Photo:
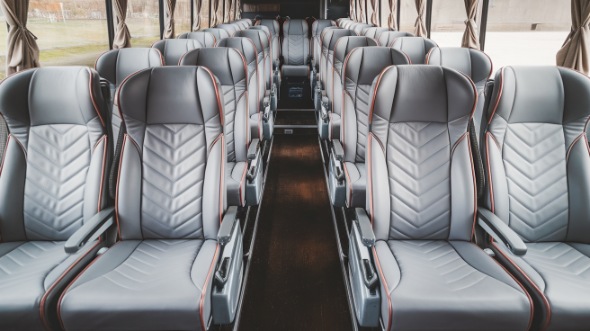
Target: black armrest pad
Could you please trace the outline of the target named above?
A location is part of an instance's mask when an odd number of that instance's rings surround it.
[[[344,152],[343,147],[339,139],[336,139],[332,140],[333,145],[332,146],[332,150],[336,159],[340,161],[342,161],[344,157]]]
[[[105,209],[104,209],[97,213],[72,235],[66,242],[64,247],[67,254],[75,253],[89,241],[97,238],[105,232],[114,222],[113,220],[115,212],[115,207],[110,207]]]
[[[370,220],[365,210],[361,208],[355,208],[356,219],[359,226],[359,230],[363,244],[368,247],[374,246],[376,238],[371,225]]]
[[[253,160],[255,159],[260,148],[260,142],[258,138],[253,138],[248,148],[247,155],[247,159],[249,160]]]
[[[228,243],[231,239],[232,230],[237,222],[238,218],[237,217],[237,212],[238,210],[236,206],[230,206],[227,210],[224,216],[219,229],[218,234],[218,240],[219,244],[223,245]]]
[[[525,255],[527,251],[527,246],[519,236],[504,222],[496,215],[489,210],[484,208],[478,208],[478,224],[491,236],[501,241],[516,255]]]

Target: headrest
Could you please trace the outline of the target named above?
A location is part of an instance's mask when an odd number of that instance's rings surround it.
[[[352,50],[349,54],[345,61],[343,71],[343,85],[348,78],[357,85],[371,85],[374,79],[387,67],[391,65],[397,65],[410,64],[406,55],[399,51],[391,48],[383,47],[360,47]]]
[[[231,36],[233,36],[238,30],[234,25],[225,23],[227,24],[219,24],[214,28],[218,28],[226,30],[229,34]]]
[[[308,35],[308,31],[309,29],[307,21],[302,19],[289,19],[291,20],[286,20],[283,24],[283,32],[284,36],[293,35],[301,35],[306,36]]]
[[[279,23],[277,20],[273,19],[261,19],[261,20],[257,22],[257,26],[263,26],[267,27],[271,36],[278,36],[280,32],[280,28]]]
[[[207,130],[215,130],[222,131],[223,119],[221,101],[216,80],[211,71],[203,67],[185,66],[177,67],[162,67],[147,69],[133,75],[122,84],[118,92],[119,108],[127,127],[128,132],[134,132],[139,127],[154,124],[195,124],[206,125]]]
[[[248,74],[246,62],[241,53],[235,49],[223,47],[217,47],[215,48],[202,48],[191,51],[185,54],[180,61],[180,65],[189,66],[202,66],[208,68],[217,78],[222,85],[236,85],[241,83],[245,83]]]
[[[469,119],[475,107],[477,96],[474,85],[469,78],[455,70],[443,67],[424,65],[406,65],[404,66],[392,66],[383,71],[376,79],[372,89],[373,100],[370,107],[369,120],[374,127],[370,130],[382,132],[383,126],[389,123],[412,122],[427,122],[450,123],[461,118]]]
[[[256,26],[249,27],[249,29],[254,30],[260,30],[266,32],[268,36],[273,37],[273,35],[268,27],[263,25],[254,25]]]
[[[364,36],[372,38],[376,40],[377,40],[381,33],[383,32],[392,31],[388,28],[380,27],[369,27],[371,28],[367,28],[364,32]]]
[[[243,56],[247,64],[249,64],[253,62],[257,63],[257,56],[258,54],[255,45],[251,39],[243,37],[232,37],[226,38],[221,40],[217,45],[217,47],[227,47],[235,49],[239,51]]]
[[[380,46],[390,47],[390,44],[396,39],[400,37],[409,37],[413,36],[412,34],[407,32],[393,31],[383,31],[378,37],[377,42],[378,42]]]
[[[336,26],[335,22],[331,20],[321,19],[313,22],[312,27],[312,37],[316,37],[320,35],[323,29],[324,29],[331,26]]]
[[[438,46],[433,40],[427,38],[419,37],[399,37],[391,42],[390,47],[400,50],[407,54],[410,59],[412,64],[426,64],[426,56],[431,49]]]
[[[152,47],[158,49],[162,54],[166,65],[178,65],[180,59],[182,55],[191,50],[204,47],[199,41],[191,39],[164,39],[166,40],[161,40],[153,44]]]
[[[208,32],[213,34],[218,42],[222,39],[225,38],[229,38],[230,36],[227,30],[216,28],[209,28],[202,31],[207,32]]]
[[[590,80],[587,76],[569,69],[552,66],[515,66],[502,68],[496,75],[495,79],[494,98],[490,104],[491,119],[494,114],[502,117],[509,123],[542,123],[565,124],[581,119],[590,115]],[[585,128],[580,128],[581,132]]]
[[[335,45],[339,38],[349,36],[358,36],[354,31],[346,29],[326,29],[322,35],[322,47],[326,48],[329,50],[333,50]]]
[[[197,40],[205,47],[214,47],[215,44],[217,40],[216,39],[215,35],[209,32],[203,31],[197,31],[195,32],[190,32],[182,34],[177,37],[179,39],[190,39]]]
[[[334,62],[343,63],[347,55],[354,49],[358,47],[367,47],[378,46],[375,40],[371,38],[363,36],[349,36],[347,37],[343,37],[338,40],[334,48]]]
[[[235,37],[243,37],[251,39],[255,46],[259,54],[263,52],[268,51],[269,47],[270,47],[268,34],[261,30],[246,29],[248,30],[238,31],[235,35]]]
[[[492,70],[492,64],[491,60],[486,54],[481,51],[469,48],[455,47],[434,47],[428,54],[426,60],[427,64],[443,66],[452,68],[470,77],[476,85],[481,86],[487,81],[491,74]]]
[[[21,131],[25,127],[54,124],[73,124],[84,125],[99,117],[104,127],[105,105],[100,87],[100,78],[97,72],[86,67],[46,67],[28,70],[18,73],[7,78],[0,85],[0,112],[5,119],[10,132]]]
[[[140,70],[164,65],[164,60],[162,55],[158,49],[152,48],[124,48],[109,51],[101,55],[97,60],[95,67],[101,77],[107,80],[112,84],[116,86],[122,83],[126,77]]]

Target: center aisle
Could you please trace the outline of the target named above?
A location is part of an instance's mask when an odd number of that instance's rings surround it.
[[[352,330],[351,320],[340,263],[321,157],[317,136],[311,135],[275,135],[266,185],[258,223],[257,235],[243,304],[239,330]]]

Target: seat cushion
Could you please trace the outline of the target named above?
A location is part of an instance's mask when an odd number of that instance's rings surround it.
[[[245,200],[246,175],[248,168],[247,162],[227,162],[226,169],[226,175],[227,199],[228,205],[233,206],[245,206]]]
[[[499,250],[500,256],[505,262],[509,259],[509,269],[523,279],[523,283],[534,284],[533,294],[542,298],[537,311],[543,311],[542,325],[548,324],[547,330],[558,330],[562,331],[579,330],[587,330],[590,323],[590,244],[584,244],[553,242],[542,242],[540,243],[527,243],[527,253],[521,257],[515,256],[503,245],[499,243],[493,243],[494,250]]]
[[[347,207],[351,208],[360,207],[364,207],[366,203],[366,168],[364,163],[354,162],[344,162],[344,168],[347,185],[346,200]]]
[[[217,243],[212,240],[153,240],[135,241],[130,240],[117,243],[101,256],[74,281],[61,298],[59,314],[65,330],[202,330],[204,324],[209,321],[210,311],[211,276],[214,260],[217,253]]]
[[[495,261],[474,244],[468,242],[428,241],[405,241],[392,240],[377,242],[374,249],[378,271],[380,276],[382,304],[381,311],[384,323],[391,330],[426,330],[430,331],[443,330],[528,330],[532,312],[530,299],[519,284]]]
[[[74,254],[67,254],[64,249],[64,242],[41,241],[33,242],[16,242],[0,243],[0,330],[43,330],[45,322],[41,319],[41,308],[50,304],[47,300],[49,293],[57,292],[65,286],[62,282],[69,281],[75,272],[91,259],[96,251],[97,243],[90,243]],[[55,311],[55,304],[51,309],[43,310]],[[46,321],[49,325],[51,321]]]

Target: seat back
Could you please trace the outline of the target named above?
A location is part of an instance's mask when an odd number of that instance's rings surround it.
[[[355,25],[353,29],[354,32],[358,35],[364,35],[364,31],[369,28],[374,27],[372,24],[360,23],[356,25]]]
[[[164,65],[164,60],[161,53],[157,49],[151,48],[123,48],[109,51],[101,55],[96,62],[95,67],[100,76],[108,81],[111,89],[111,99],[112,109],[111,122],[113,138],[113,148],[118,138],[121,121],[118,106],[114,101],[115,93],[116,90],[126,77],[140,70]]]
[[[333,58],[334,47],[339,39],[343,37],[352,36],[356,36],[355,32],[351,30],[345,29],[330,29],[325,31],[322,38],[322,42],[323,64],[324,65],[320,64],[323,70],[324,74],[319,76],[322,82],[322,86],[325,86],[328,97],[331,102],[332,100]]]
[[[504,67],[496,74],[495,83],[489,110],[490,118],[488,129],[485,136],[485,153],[488,173],[487,206],[526,242],[546,242],[551,241],[589,243],[590,224],[587,220],[590,210],[590,159],[586,129],[590,115],[590,81],[587,76],[569,69],[550,66],[534,67]]]
[[[382,32],[387,32],[392,31],[388,28],[380,27],[369,27],[371,28],[367,28],[364,32],[364,36],[371,38],[377,41]]]
[[[235,37],[243,37],[248,38],[252,40],[255,46],[258,53],[258,70],[261,75],[264,79],[264,90],[269,90],[272,85],[272,67],[270,55],[270,49],[269,38],[268,34],[264,31],[260,30],[247,29],[247,30],[240,31],[235,34]]]
[[[120,88],[118,94],[122,116],[127,130],[121,149],[116,202],[119,237],[123,240],[162,239],[215,239],[226,207],[226,191],[223,179],[226,154],[223,130],[224,120],[220,94],[214,75],[206,67],[163,67],[147,69],[131,76]]]
[[[319,70],[320,75],[319,78],[322,83],[325,89],[325,79],[327,67],[328,60],[327,55],[328,57],[328,48],[324,46],[324,38],[332,38],[333,32],[328,31],[335,30],[346,30],[335,26],[325,27],[320,36],[320,44],[319,42],[320,47]]]
[[[332,101],[332,112],[341,115],[342,103],[343,95],[338,92],[343,91],[342,78],[342,71],[345,60],[349,53],[354,49],[358,47],[370,47],[377,46],[377,43],[372,38],[361,36],[350,36],[339,38],[334,47],[333,64],[332,93],[333,98]]]
[[[370,129],[367,146],[367,206],[377,240],[453,240],[470,241],[473,235],[476,207],[475,179],[468,135],[468,127],[476,100],[475,88],[469,78],[454,70],[442,67],[428,66],[400,66],[387,68],[377,79],[371,94],[372,98],[369,116]]]
[[[197,31],[195,32],[191,32],[183,33],[176,38],[181,39],[189,39],[198,40],[203,46],[204,47],[214,47],[217,41],[215,35],[209,32],[201,31]]]
[[[352,50],[346,58],[342,70],[343,98],[340,138],[344,149],[344,160],[350,162],[365,162],[365,149],[369,124],[370,94],[371,85],[376,77],[388,66],[408,64],[409,60],[405,54],[395,49],[384,47],[360,47]]]
[[[274,19],[261,19],[256,22],[256,26],[263,26],[267,28],[271,38],[271,45],[272,57],[273,61],[278,61],[281,55],[280,34],[280,26],[278,21]]]
[[[261,25],[256,25],[249,28],[250,29],[255,30],[259,30],[264,31],[267,35],[269,39],[269,58],[271,62],[271,67],[273,63],[278,63],[279,59],[279,55],[280,44],[277,39],[275,44],[275,39],[270,31],[267,26]],[[276,50],[275,48],[276,45]]]
[[[282,53],[284,64],[291,65],[304,65],[308,64],[308,60],[310,55],[309,28],[307,21],[302,19],[288,19],[283,24],[283,30]]]
[[[407,54],[410,59],[412,64],[426,64],[426,56],[433,47],[438,47],[436,43],[433,40],[421,37],[399,37],[390,43],[390,47],[402,51]]]
[[[232,37],[230,38],[226,38],[220,41],[217,45],[217,47],[226,47],[235,49],[241,53],[245,60],[248,72],[248,104],[249,116],[250,116],[261,111],[261,103],[263,92],[265,88],[264,80],[260,75],[258,71],[258,55],[255,46],[251,39],[240,37]]]
[[[492,73],[492,63],[490,58],[484,52],[474,49],[458,47],[446,47],[442,48],[436,47],[431,49],[426,58],[426,63],[429,64],[448,67],[456,70],[470,77],[475,84],[478,95],[478,103],[473,116],[474,126],[478,144],[482,141],[482,133],[485,128],[483,116],[485,99],[484,95],[486,84]]]
[[[234,35],[238,30],[235,25],[227,23],[223,23],[225,24],[219,24],[216,26],[214,27],[217,28],[222,29],[227,31],[230,37],[234,36]]]
[[[410,37],[414,36],[411,33],[398,31],[383,31],[385,32],[381,32],[377,38],[377,41],[380,46],[389,47],[390,47],[392,42],[398,38],[403,37]]]
[[[209,69],[215,76],[218,80],[218,88],[223,96],[222,100],[224,121],[224,132],[227,156],[227,161],[232,162],[247,162],[247,147],[250,143],[250,129],[248,121],[249,117],[248,108],[248,68],[245,60],[242,54],[237,50],[233,48],[218,47],[216,48],[203,48],[194,50],[186,53],[180,61],[180,65],[191,66],[201,66]]]
[[[85,67],[48,67],[24,71],[7,78],[0,84],[0,113],[6,122],[9,134],[0,172],[0,231],[3,242],[36,240],[41,241],[65,241],[87,221],[107,204],[107,177],[110,155],[110,140],[107,136],[105,126],[108,106],[101,93],[98,73]]]
[[[161,40],[153,44],[152,47],[160,51],[163,56],[165,65],[170,66],[174,66],[178,65],[179,61],[183,54],[184,54],[191,50],[200,48],[205,47],[199,41],[191,39],[164,39],[166,40]]]
[[[321,54],[322,50],[321,36],[324,29],[329,27],[336,26],[335,22],[331,20],[321,19],[313,22],[312,27],[312,36],[311,49],[310,51],[313,57],[315,64],[316,70],[319,70]]]
[[[202,30],[204,32],[208,32],[214,35],[217,43],[222,39],[227,38],[231,37],[230,36],[227,30],[222,29],[218,28],[210,28]]]

